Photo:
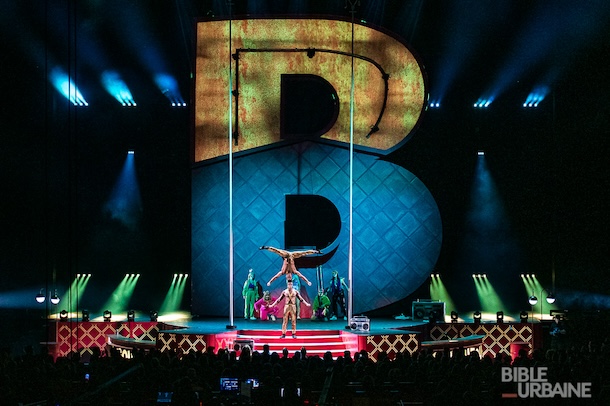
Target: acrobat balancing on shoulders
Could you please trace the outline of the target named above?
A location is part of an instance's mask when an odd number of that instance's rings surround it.
[[[318,250],[293,251],[289,251],[267,246],[261,246],[260,250],[267,250],[276,254],[283,258],[283,264],[281,270],[268,281],[267,286],[270,286],[272,282],[282,275],[286,275],[287,278],[290,278],[292,274],[296,274],[306,282],[310,286],[313,284],[302,274],[296,268],[294,260],[297,258],[314,254],[321,254],[322,252]]]

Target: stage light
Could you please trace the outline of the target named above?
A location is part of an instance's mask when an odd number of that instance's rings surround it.
[[[65,310],[61,310],[60,314],[59,314],[61,322],[62,321],[67,321],[68,317],[68,313],[67,310],[63,309]]]
[[[543,292],[547,292],[546,301],[549,305],[555,303],[556,299],[554,294],[539,286],[537,287],[540,289],[537,289],[533,292],[539,292],[540,296],[542,296]],[[528,298],[528,302],[531,306],[535,306],[538,302],[538,298],[534,293]],[[540,302],[540,320],[544,319],[543,318],[543,302]]]
[[[90,314],[88,310],[84,309],[83,311],[82,309],[82,320],[83,322],[87,322],[90,321]]]
[[[475,104],[474,102],[474,107],[477,108],[487,108],[493,102],[493,98],[479,98]]]
[[[154,76],[154,80],[162,94],[169,99],[172,107],[186,107],[186,103],[183,99],[180,93],[176,79],[172,76],[168,74],[164,73],[159,73]]]
[[[60,299],[56,292],[56,290],[52,296],[51,295],[50,302],[54,305],[56,305],[60,303]]]
[[[35,299],[37,303],[44,303],[46,299],[46,295],[44,294],[42,288],[41,291],[36,295]]]
[[[503,311],[499,311],[496,313],[497,323],[503,323],[504,319],[504,315]]]
[[[473,315],[473,319],[475,323],[479,323],[481,322],[481,318],[482,316],[480,311],[475,311]]]
[[[106,322],[110,322],[111,320],[112,315],[111,311],[107,310],[106,309],[103,313],[103,320]]]
[[[535,89],[528,95],[522,106],[528,108],[533,108],[538,107],[539,103],[542,102],[550,90],[548,86],[539,86]]]
[[[122,106],[127,107],[135,107],[136,103],[133,98],[131,93],[125,82],[121,78],[118,72],[114,71],[104,71],[101,76],[101,81],[104,87],[110,95],[114,97]]]
[[[135,151],[133,150],[128,150],[128,155],[134,155],[135,153]]]
[[[480,149],[477,153],[478,156],[485,156],[485,151],[481,150]]]
[[[453,323],[457,323],[458,319],[458,313],[455,311],[451,311],[451,322]]]
[[[158,312],[156,311],[150,311],[150,321],[153,322],[157,322],[158,318]]]
[[[50,75],[50,79],[53,84],[58,91],[71,102],[76,106],[88,106],[87,102],[70,77],[60,68],[52,68]]]
[[[528,312],[524,311],[521,311],[520,316],[520,322],[523,323],[527,323],[529,315]]]
[[[127,320],[131,322],[133,322],[135,319],[135,311],[133,310],[129,310],[127,313]]]

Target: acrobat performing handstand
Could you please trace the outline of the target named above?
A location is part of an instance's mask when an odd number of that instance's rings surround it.
[[[310,286],[313,284],[303,275],[296,268],[294,261],[297,258],[314,254],[321,254],[322,252],[318,250],[292,251],[293,252],[268,246],[262,246],[258,249],[264,250],[263,249],[277,254],[283,258],[283,264],[281,270],[268,281],[267,286],[271,286],[271,283],[282,275],[286,275],[287,279],[293,274],[298,275],[302,279]]]

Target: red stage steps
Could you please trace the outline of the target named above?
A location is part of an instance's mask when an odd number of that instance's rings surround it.
[[[245,344],[253,343],[253,350],[261,352],[264,344],[268,344],[270,353],[276,352],[280,355],[285,347],[291,356],[297,351],[300,351],[302,347],[305,347],[308,355],[318,355],[322,358],[327,351],[332,352],[333,358],[343,355],[346,350],[350,351],[351,355],[358,351],[358,336],[345,331],[335,330],[297,330],[296,338],[292,338],[290,330],[287,331],[285,338],[280,338],[281,331],[277,330],[240,330],[238,333],[234,343]]]

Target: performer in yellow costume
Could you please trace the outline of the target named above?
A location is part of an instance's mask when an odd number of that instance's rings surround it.
[[[291,318],[291,323],[292,337],[296,339],[296,298],[300,299],[307,307],[311,306],[293,287],[293,283],[291,279],[287,279],[287,288],[281,292],[280,296],[270,305],[272,307],[278,304],[282,299],[286,298],[284,309],[281,338],[285,338],[287,327],[288,319]]]

